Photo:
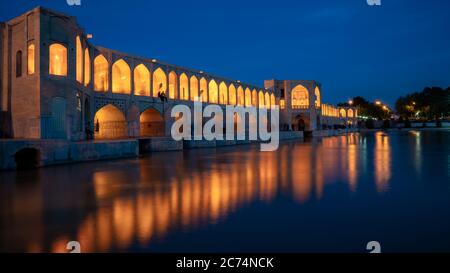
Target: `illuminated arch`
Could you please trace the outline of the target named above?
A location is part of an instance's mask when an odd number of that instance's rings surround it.
[[[99,91],[107,91],[109,88],[109,64],[105,57],[102,55],[98,55],[94,60],[94,90]]]
[[[200,80],[200,92],[199,96],[201,97],[202,102],[207,102],[208,100],[208,86],[207,81],[203,76]]]
[[[110,139],[127,138],[127,125],[126,121],[125,116],[118,108],[110,104],[108,104],[97,111],[94,118],[94,127],[95,139]]]
[[[321,104],[321,95],[320,90],[317,86],[315,89],[315,94],[316,98],[315,102],[315,106],[317,109],[320,108]]]
[[[340,113],[340,117],[345,118],[347,117],[347,113],[345,109],[341,108],[339,112]]]
[[[232,84],[230,84],[229,89],[229,104],[232,105],[236,105],[236,89],[234,85]]]
[[[122,59],[120,59],[113,64],[112,69],[112,92],[115,93],[119,93],[130,94],[131,92],[131,70],[128,64]]]
[[[78,35],[76,38],[76,79],[79,83],[83,83],[83,50],[80,38]]]
[[[157,68],[153,73],[153,97],[157,97],[158,96],[158,92],[164,92],[164,94],[167,90],[167,78],[165,73],[161,68]]]
[[[140,64],[134,68],[134,83],[135,95],[146,96],[150,96],[150,73],[146,66],[144,64]]]
[[[178,83],[177,74],[173,71],[172,70],[169,74],[169,94],[169,98],[172,99],[178,99],[179,97],[178,87]]]
[[[252,105],[252,96],[251,92],[249,88],[246,88],[245,91],[245,106],[247,106],[247,107]]]
[[[264,108],[265,106],[264,98],[264,94],[262,90],[260,90],[259,93],[258,97],[259,105],[260,108]]]
[[[189,100],[189,80],[186,74],[184,73],[182,73],[180,77],[180,99],[185,100]]]
[[[276,104],[276,99],[274,94],[272,93],[270,96],[270,104],[271,108],[274,108]]]
[[[258,105],[258,95],[256,89],[253,89],[252,94],[252,106],[257,107]]]
[[[244,106],[245,104],[245,96],[244,91],[242,87],[243,86],[238,86],[237,91],[237,105],[239,105]]]
[[[212,103],[218,103],[218,88],[217,84],[213,78],[209,83],[209,102]]]
[[[67,48],[63,45],[58,43],[54,43],[49,46],[49,74],[53,75],[62,76],[67,76]]]
[[[309,106],[309,97],[308,90],[302,85],[297,85],[291,92],[291,96],[292,108],[294,109],[303,108],[308,108]]]
[[[88,48],[85,49],[84,58],[84,85],[87,86],[89,85],[91,78],[91,64],[89,50]]]
[[[219,86],[219,103],[222,104],[227,104],[228,102],[228,92],[226,84],[222,81]]]
[[[140,118],[140,136],[164,136],[165,132],[165,128],[164,119],[160,112],[153,108],[150,108],[141,113]]]
[[[192,101],[195,101],[198,96],[199,96],[198,92],[199,88],[198,81],[197,77],[193,75],[190,79],[190,96]]]
[[[352,109],[348,109],[347,114],[347,115],[349,118],[353,118],[354,116],[354,111]]]
[[[35,45],[34,43],[30,43],[28,46],[28,49],[27,54],[28,52],[27,60],[28,74],[31,75],[35,73]]]
[[[270,96],[269,92],[266,92],[265,95],[265,104],[266,108],[270,108]]]

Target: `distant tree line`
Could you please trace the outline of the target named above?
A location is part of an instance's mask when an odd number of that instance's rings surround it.
[[[450,116],[450,87],[446,89],[438,87],[427,87],[421,92],[416,92],[399,97],[396,102],[395,107],[398,115],[405,119],[417,119],[436,120]]]

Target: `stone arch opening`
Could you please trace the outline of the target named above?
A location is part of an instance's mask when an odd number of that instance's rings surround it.
[[[229,104],[232,105],[236,105],[236,89],[234,85],[232,84],[230,84],[229,89]]]
[[[106,92],[109,88],[109,67],[108,69],[109,64],[106,58],[102,55],[98,55],[94,60],[94,90],[97,91],[101,91]]]
[[[14,157],[17,169],[21,170],[26,169],[30,169],[38,167],[41,157],[40,152],[38,149],[34,148],[23,148],[15,153]]]
[[[153,97],[157,97],[158,96],[158,92],[166,92],[167,84],[167,80],[165,72],[160,68],[157,68],[153,73]]]
[[[142,136],[151,137],[160,136],[164,136],[165,132],[165,126],[164,119],[160,112],[153,108],[149,108],[141,113],[140,118],[140,135]]]
[[[226,84],[222,81],[219,86],[219,103],[222,104],[227,104],[228,102],[228,92]]]
[[[319,87],[316,87],[315,90],[315,95],[316,99],[315,102],[315,106],[318,110],[321,106],[321,95]]]
[[[115,93],[130,94],[131,92],[131,70],[128,64],[122,59],[120,59],[113,64],[112,69],[112,92]]]
[[[150,73],[146,66],[144,64],[140,64],[134,68],[134,83],[135,95],[144,96],[150,96]]]
[[[237,91],[237,105],[242,106],[246,105],[245,104],[245,99],[244,88],[243,90],[242,86],[238,86]]]
[[[309,126],[310,123],[308,118],[302,115],[298,115],[294,117],[292,124],[292,130],[295,131],[304,131],[308,130]]]
[[[180,77],[180,99],[183,100],[189,100],[189,80],[186,74],[184,73],[182,73]]]
[[[125,116],[118,108],[110,104],[108,104],[97,111],[94,118],[94,135],[95,139],[118,139],[127,137],[127,124]]]
[[[218,86],[215,80],[213,78],[209,83],[208,87],[209,91],[209,103],[218,103]]]
[[[247,107],[251,106],[252,102],[252,99],[251,92],[249,88],[246,88],[245,91],[245,106]]]
[[[192,101],[195,101],[199,95],[198,88],[198,81],[197,77],[193,75],[190,79],[190,96]]]

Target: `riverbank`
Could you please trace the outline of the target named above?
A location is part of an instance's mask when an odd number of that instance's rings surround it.
[[[30,167],[41,167],[62,164],[69,164],[89,161],[106,160],[137,157],[141,155],[155,152],[176,151],[187,149],[210,148],[217,148],[227,146],[251,144],[252,143],[259,143],[260,141],[225,140],[221,141],[218,140],[210,141],[203,140],[199,141],[175,141],[169,137],[154,137],[152,138],[124,139],[118,140],[104,140],[73,142],[62,140],[30,140],[24,139],[0,140],[0,170],[11,170]],[[356,129],[342,129],[338,130],[325,130],[317,131],[307,134],[307,136],[318,137],[325,137],[345,134],[358,131]],[[284,131],[279,134],[280,141],[299,140],[303,139],[306,135],[302,132],[294,131]]]

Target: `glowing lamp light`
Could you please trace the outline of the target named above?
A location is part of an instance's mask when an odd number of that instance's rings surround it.
[[[348,104],[349,102],[349,105],[353,105],[353,100],[349,100]]]
[[[378,100],[374,103],[377,105],[381,105],[381,101]]]
[[[154,64],[157,60],[156,59],[152,59],[152,61]]]

